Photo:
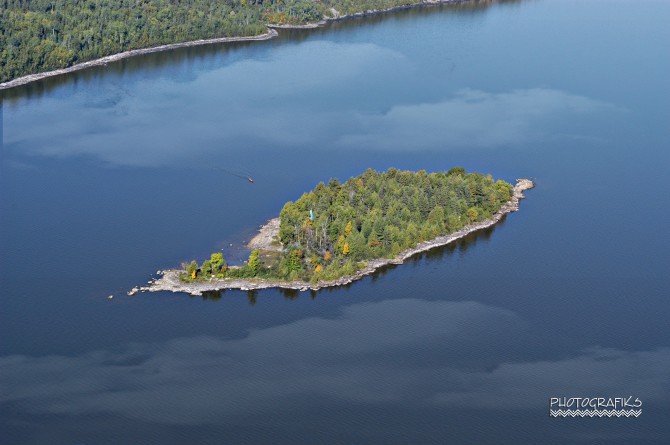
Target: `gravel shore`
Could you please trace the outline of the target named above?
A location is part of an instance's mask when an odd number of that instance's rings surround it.
[[[282,247],[279,241],[278,235],[279,235],[280,218],[278,217],[270,220],[260,228],[259,233],[248,243],[246,247],[252,250],[281,251]]]

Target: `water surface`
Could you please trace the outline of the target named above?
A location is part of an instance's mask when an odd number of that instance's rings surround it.
[[[330,25],[319,30],[283,32],[273,41],[185,49],[136,58],[4,91],[0,189],[0,376],[0,429],[4,444],[220,443],[278,444],[535,443],[668,443],[670,410],[669,243],[665,230],[670,216],[667,181],[670,104],[670,3],[659,1],[538,0],[477,7],[428,8]],[[517,212],[495,227],[345,287],[317,292],[229,291],[198,297],[175,294],[125,295],[126,290],[151,278],[153,272],[221,250],[230,259],[245,255],[241,243],[288,201],[331,177],[347,178],[370,168],[443,170],[458,165],[509,180],[531,176],[537,183]],[[636,419],[550,419],[549,397],[630,396],[643,400],[643,415]],[[252,173],[254,185],[223,171],[219,167]]]

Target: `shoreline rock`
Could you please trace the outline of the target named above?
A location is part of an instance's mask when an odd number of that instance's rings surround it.
[[[465,3],[473,0],[426,0],[417,3],[397,6],[385,9],[369,10],[341,16],[337,10],[331,8],[332,17],[324,17],[321,21],[299,25],[289,25],[267,24],[268,32],[254,36],[225,37],[208,39],[202,39],[179,43],[168,44],[147,48],[136,49],[114,54],[89,61],[78,63],[70,67],[39,73],[31,74],[0,83],[0,91],[23,85],[47,78],[66,74],[96,66],[102,66],[127,58],[175,49],[220,43],[269,40],[278,36],[277,29],[312,29],[321,27],[331,22],[382,14],[424,6],[434,6],[448,4]]]
[[[524,198],[523,192],[534,187],[534,182],[528,179],[518,179],[511,199],[500,208],[491,219],[468,225],[458,231],[423,242],[412,248],[406,249],[392,259],[382,258],[368,261],[366,266],[352,275],[339,278],[335,280],[321,281],[314,284],[302,281],[288,281],[257,278],[258,279],[245,279],[233,278],[217,279],[213,278],[203,282],[185,283],[180,280],[179,275],[185,271],[175,269],[162,271],[162,277],[155,280],[148,286],[133,288],[127,295],[133,295],[139,292],[156,292],[165,291],[185,293],[193,295],[200,295],[206,291],[215,291],[227,289],[252,290],[271,288],[282,288],[302,291],[309,290],[317,291],[323,288],[347,285],[364,277],[371,274],[380,268],[391,264],[396,265],[401,264],[407,259],[415,255],[437,247],[443,246],[477,231],[493,226],[500,221],[505,214],[518,211],[520,200]],[[264,228],[275,219],[268,221]]]
[[[278,252],[283,250],[278,238],[280,223],[280,217],[270,219],[270,220],[260,228],[259,233],[252,238],[246,246],[248,248],[252,250],[279,251]]]
[[[39,73],[26,75],[6,82],[0,83],[0,90],[7,89],[23,85],[46,78],[53,77],[66,74],[96,66],[101,66],[124,59],[137,56],[181,48],[192,47],[220,43],[240,42],[249,41],[261,41],[278,37],[278,31],[268,28],[268,32],[254,36],[226,37],[207,39],[203,39],[179,43],[161,45],[153,47],[140,49],[131,50],[76,64],[70,67]]]
[[[341,15],[336,9],[330,7],[330,12],[334,15],[331,17],[325,17],[321,20],[317,22],[309,23],[302,25],[292,25],[266,24],[267,27],[273,29],[312,29],[320,27],[332,22],[350,19],[377,15],[426,6],[434,6],[450,4],[465,3],[473,0],[425,0],[420,2],[409,4],[395,6],[384,9],[378,9],[362,11],[350,14]]]

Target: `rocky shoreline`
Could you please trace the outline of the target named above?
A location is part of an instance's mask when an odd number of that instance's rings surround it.
[[[260,228],[259,233],[250,240],[246,247],[252,250],[281,251],[282,247],[278,237],[280,224],[280,218],[278,217],[270,220]]]
[[[352,275],[329,281],[321,281],[315,284],[302,281],[288,281],[264,279],[241,279],[233,278],[217,279],[213,278],[203,282],[187,283],[180,281],[179,276],[184,270],[167,270],[160,272],[161,278],[151,281],[148,286],[134,287],[127,295],[133,295],[139,292],[157,292],[164,291],[188,293],[192,295],[200,295],[204,292],[229,289],[252,290],[270,288],[281,288],[305,291],[345,285],[360,279],[389,264],[402,264],[405,260],[418,253],[424,252],[439,246],[443,246],[464,237],[469,234],[492,226],[501,220],[504,215],[518,210],[520,200],[524,198],[523,192],[534,187],[534,182],[528,179],[518,179],[511,199],[490,219],[466,226],[459,231],[421,243],[414,247],[403,251],[397,257],[390,259],[385,258],[368,261],[366,267]],[[274,223],[276,218],[267,223]],[[269,225],[265,225],[260,231],[264,229]]]
[[[449,4],[465,3],[473,0],[425,0],[420,2],[396,6],[384,9],[380,9],[368,10],[355,13],[341,15],[335,8],[330,8],[330,12],[333,14],[332,17],[325,17],[321,20],[317,22],[300,25],[289,25],[267,24],[266,27],[273,29],[314,29],[325,25],[330,22],[382,14],[424,6],[433,6]]]
[[[241,37],[228,37],[205,39],[179,43],[162,45],[155,47],[131,50],[76,64],[70,67],[23,76],[0,84],[0,90],[12,88],[43,79],[70,73],[96,66],[101,66],[130,57],[175,49],[219,43],[268,40],[278,36],[276,29],[311,29],[323,26],[330,22],[373,15],[381,14],[423,6],[433,6],[445,4],[464,3],[473,0],[426,0],[416,3],[397,6],[385,9],[361,11],[357,13],[341,15],[337,10],[331,8],[332,17],[325,17],[320,21],[303,25],[286,25],[266,24],[268,32],[255,36]]]
[[[266,33],[254,36],[240,37],[227,37],[198,40],[180,43],[162,45],[154,47],[127,51],[89,61],[76,64],[70,67],[51,71],[23,76],[0,84],[0,90],[7,89],[29,83],[46,78],[66,74],[96,66],[99,66],[131,57],[175,49],[219,43],[239,42],[250,41],[258,41],[267,40],[278,36],[277,30],[269,29]]]

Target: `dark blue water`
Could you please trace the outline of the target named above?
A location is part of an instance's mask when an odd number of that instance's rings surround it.
[[[190,49],[141,57],[4,92],[0,190],[0,442],[10,444],[439,444],[612,443],[661,444],[670,443],[670,265],[668,169],[670,165],[670,3],[662,1],[537,0],[472,7],[430,8],[335,24],[319,30],[286,32],[274,41]],[[443,170],[458,165],[509,180],[530,176],[538,182],[519,210],[494,228],[339,289],[311,293],[230,291],[198,297],[176,294],[124,295],[129,288],[148,281],[154,272],[222,249],[229,259],[243,255],[242,243],[287,201],[332,177],[347,178],[370,168]],[[644,413],[638,418],[550,419],[550,397],[640,397]],[[252,174],[254,185],[220,169]]]

